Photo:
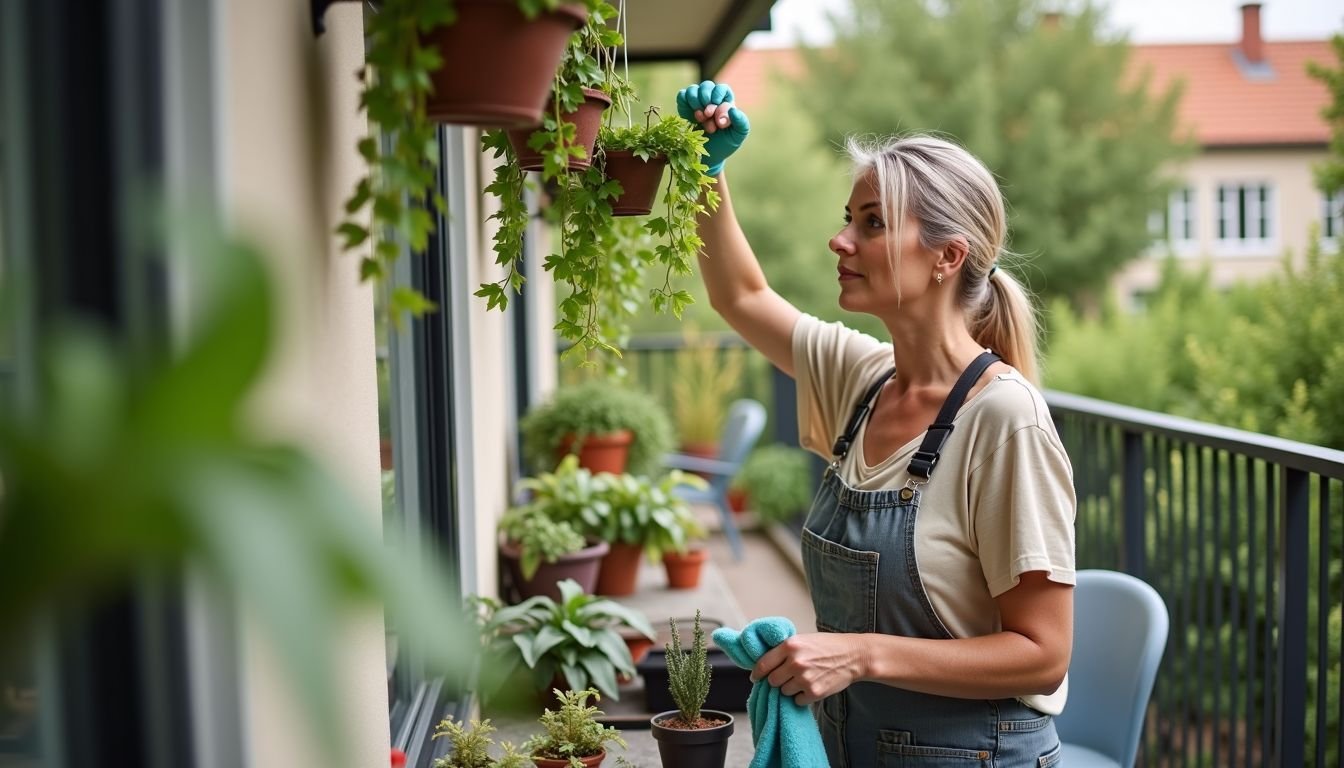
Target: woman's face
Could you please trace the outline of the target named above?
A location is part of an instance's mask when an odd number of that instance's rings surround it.
[[[896,227],[885,219],[875,184],[870,174],[856,181],[845,209],[845,225],[829,242],[830,249],[838,256],[839,305],[849,311],[862,312],[882,317],[897,312],[899,307],[917,305],[933,284],[933,271],[939,253],[922,246],[918,222],[907,216],[901,231],[901,244],[890,243],[896,236]],[[895,254],[900,254],[900,275],[896,271]]]

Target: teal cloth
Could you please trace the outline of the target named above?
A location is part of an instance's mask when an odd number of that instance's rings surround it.
[[[784,696],[764,679],[754,682],[747,704],[755,752],[749,768],[815,768],[829,765],[818,727],[810,708],[798,705],[793,698]],[[793,624],[788,618],[768,617],[753,621],[740,631],[724,627],[712,632],[713,642],[739,667],[750,670],[766,652],[797,632]]]

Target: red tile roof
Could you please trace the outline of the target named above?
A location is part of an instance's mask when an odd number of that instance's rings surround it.
[[[1265,59],[1274,75],[1269,79],[1253,79],[1244,75],[1234,56],[1237,44],[1153,44],[1132,46],[1131,67],[1135,73],[1151,71],[1153,85],[1161,92],[1169,83],[1180,79],[1185,85],[1179,111],[1181,125],[1191,129],[1202,146],[1231,146],[1329,143],[1329,127],[1320,112],[1329,101],[1325,85],[1305,73],[1307,60],[1333,65],[1333,54],[1328,41],[1264,42]],[[767,100],[772,71],[788,78],[797,78],[804,69],[804,60],[796,49],[741,49],[732,57],[719,74],[719,79],[732,85],[739,105],[749,110]]]
[[[1328,93],[1323,83],[1307,75],[1306,63],[1311,60],[1330,66],[1333,57],[1328,40],[1295,42],[1265,42],[1263,52],[1273,76],[1263,79],[1248,78],[1238,64],[1235,44],[1135,45],[1130,63],[1134,72],[1151,71],[1154,86],[1163,89],[1174,80],[1186,83],[1179,108],[1180,124],[1192,130],[1202,146],[1297,144],[1327,144],[1331,132],[1320,111],[1328,104]]]

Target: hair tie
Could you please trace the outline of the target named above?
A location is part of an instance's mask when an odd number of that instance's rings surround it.
[[[987,279],[992,279],[994,275],[998,270],[998,262],[996,259],[992,264],[990,269],[987,275]]]

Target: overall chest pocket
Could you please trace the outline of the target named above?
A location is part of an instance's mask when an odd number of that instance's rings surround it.
[[[879,553],[851,549],[826,539],[805,528],[802,532],[802,547],[804,564],[816,614],[816,623],[819,630],[848,633],[875,632],[876,593],[878,581]]]

